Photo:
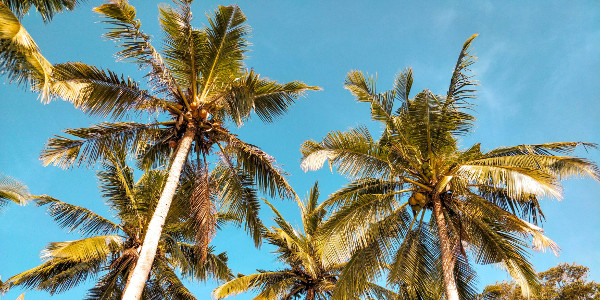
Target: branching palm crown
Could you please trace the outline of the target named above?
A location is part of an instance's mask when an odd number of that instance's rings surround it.
[[[260,292],[254,299],[298,299],[303,297],[307,299],[330,299],[344,264],[326,262],[320,258],[322,253],[334,251],[339,245],[317,238],[326,220],[325,203],[318,204],[319,191],[317,182],[314,186],[310,191],[305,201],[298,200],[298,205],[301,215],[303,230],[296,230],[280,213],[274,206],[267,202],[276,216],[274,220],[278,227],[264,228],[263,237],[271,244],[278,248],[274,251],[278,256],[279,261],[286,265],[285,269],[274,271],[265,271],[261,270],[257,273],[249,275],[241,275],[222,285],[213,291],[213,295],[219,299],[251,290]],[[390,292],[374,284],[369,283],[369,289],[365,290],[363,294],[379,295]],[[352,299],[359,299],[352,294],[347,295]]]
[[[86,237],[78,240],[50,243],[42,253],[44,261],[41,265],[7,279],[5,288],[19,286],[47,291],[51,294],[60,293],[79,285],[92,278],[97,278],[95,286],[86,295],[86,299],[120,299],[124,287],[136,263],[141,240],[146,231],[168,173],[159,169],[145,172],[138,181],[134,181],[133,168],[126,166],[125,151],[114,151],[115,156],[103,163],[103,169],[98,172],[101,193],[106,199],[106,203],[115,214],[118,224],[85,208],[67,203],[48,196],[41,196],[35,200],[38,205],[47,207],[48,212],[60,226],[80,233]],[[182,177],[182,183],[174,200],[175,204],[169,213],[159,246],[157,255],[152,266],[152,273],[143,293],[143,299],[196,299],[182,283],[178,274],[189,279],[203,281],[209,278],[225,281],[231,278],[225,253],[215,254],[213,248],[209,247],[207,253],[194,244],[195,232],[189,221],[189,198],[196,186],[194,172],[187,170]],[[204,255],[206,259],[200,259]]]
[[[140,30],[140,22],[135,17],[135,9],[125,1],[113,1],[95,9],[111,27],[106,37],[119,43],[122,50],[116,55],[123,60],[136,63],[150,71],[146,76],[150,90],[142,89],[133,79],[78,62],[54,65],[54,75],[57,81],[78,89],[57,89],[56,94],[72,101],[75,105],[91,115],[108,116],[119,118],[135,112],[165,113],[169,120],[150,123],[125,122],[101,123],[91,127],[65,130],[73,137],[56,136],[49,141],[42,155],[43,162],[64,167],[91,164],[106,157],[108,147],[101,146],[117,141],[124,143],[133,151],[142,156],[140,166],[145,168],[162,165],[171,161],[185,133],[191,133],[193,140],[188,163],[194,162],[199,171],[199,176],[207,177],[207,156],[218,151],[219,163],[211,180],[221,188],[221,199],[227,202],[246,200],[255,192],[252,188],[255,182],[262,191],[271,195],[290,196],[292,192],[281,171],[274,163],[274,159],[257,147],[243,142],[225,127],[226,122],[232,121],[240,127],[253,111],[264,121],[269,122],[282,115],[293,102],[307,90],[318,89],[297,81],[281,84],[261,77],[252,70],[247,71],[243,64],[244,53],[248,45],[246,38],[249,29],[245,24],[245,17],[238,6],[222,6],[214,12],[205,28],[197,29],[191,25],[190,1],[176,1],[176,8],[164,6],[160,8],[160,23],[165,34],[163,55],[150,44],[150,37]],[[235,203],[239,209],[251,209],[245,204]]]
[[[164,33],[162,51],[157,50],[151,43],[151,37],[143,32],[134,7],[123,0],[114,0],[95,8],[110,27],[105,37],[116,42],[121,50],[116,54],[120,60],[134,63],[149,71],[146,75],[148,89],[143,88],[131,78],[79,62],[51,65],[36,51],[34,55],[12,55],[11,48],[0,53],[6,57],[2,62],[10,67],[15,80],[27,81],[46,98],[59,97],[72,102],[76,107],[91,115],[117,119],[148,114],[156,120],[150,123],[128,122],[101,123],[88,128],[70,129],[65,131],[69,136],[56,136],[49,141],[41,156],[44,163],[67,167],[78,165],[90,165],[107,157],[110,143],[123,143],[133,152],[141,156],[140,166],[144,169],[170,164],[169,178],[149,230],[138,266],[148,272],[165,216],[184,165],[194,165],[198,179],[206,188],[195,194],[192,213],[198,227],[197,243],[206,247],[215,230],[215,199],[221,200],[220,205],[236,213],[244,212],[244,226],[259,245],[261,223],[258,216],[257,190],[270,196],[291,197],[293,192],[273,158],[255,146],[244,142],[228,130],[226,124],[233,123],[240,127],[254,111],[262,121],[268,122],[285,113],[289,106],[306,91],[320,89],[297,81],[281,84],[262,77],[242,64],[248,45],[247,36],[249,31],[244,15],[238,6],[221,6],[211,14],[205,27],[199,29],[192,26],[191,1],[174,0],[175,6],[160,6],[160,24]],[[207,156],[217,152],[217,167],[209,171]],[[132,282],[142,282],[135,290],[140,291],[144,275],[136,275]]]
[[[337,288],[361,288],[367,280],[379,275],[384,266],[390,267],[388,282],[412,289],[412,295],[432,293],[431,282],[444,282],[446,299],[469,299],[474,295],[472,262],[486,264],[495,263],[505,270],[521,285],[524,295],[531,295],[539,286],[532,264],[527,260],[527,248],[558,250],[558,246],[544,235],[538,224],[544,217],[538,199],[547,196],[561,198],[560,180],[575,176],[587,176],[599,180],[600,173],[598,166],[583,158],[569,156],[577,146],[596,147],[588,143],[569,142],[503,147],[484,152],[478,144],[459,150],[458,138],[472,131],[474,118],[471,114],[476,84],[468,68],[476,59],[469,53],[473,36],[467,40],[461,51],[446,95],[435,95],[427,89],[409,98],[413,77],[409,68],[395,77],[394,89],[377,93],[374,80],[357,71],[348,73],[345,86],[359,101],[370,103],[372,119],[383,124],[385,129],[377,141],[366,128],[361,127],[344,132],[330,132],[321,142],[307,141],[302,146],[302,165],[305,170],[318,170],[327,160],[341,172],[353,179],[352,183],[332,195],[326,202],[336,207],[336,212],[324,226],[324,238],[346,242],[346,251],[324,253],[329,260],[338,261],[346,258],[342,253],[355,252],[345,268],[345,274],[361,274],[339,282]]]

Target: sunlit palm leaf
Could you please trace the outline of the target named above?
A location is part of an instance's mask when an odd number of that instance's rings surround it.
[[[4,174],[0,174],[0,210],[9,200],[20,205],[24,205],[27,201],[31,199],[32,197],[27,186],[20,182]]]
[[[72,231],[78,231],[85,235],[96,234],[94,233],[105,234],[115,233],[120,230],[120,226],[107,219],[102,217],[87,209],[82,207],[69,204],[48,196],[41,196],[36,199],[36,204],[40,206],[48,206],[47,210],[49,214],[61,227],[65,227]]]
[[[76,165],[93,165],[96,161],[108,156],[112,144],[117,143],[125,144],[134,153],[138,152],[160,136],[159,124],[148,124],[129,122],[121,122],[119,123],[100,123],[89,128],[69,129],[65,130],[64,132],[80,139],[73,139],[61,136],[56,136],[50,139],[42,153],[41,158],[46,165],[51,164],[66,168]]]

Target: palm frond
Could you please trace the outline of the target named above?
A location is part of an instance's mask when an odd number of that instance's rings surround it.
[[[467,179],[474,184],[487,184],[505,188],[510,197],[515,197],[520,198],[525,195],[532,194],[541,196],[545,196],[549,195],[557,198],[561,198],[561,190],[560,185],[557,180],[547,173],[539,170],[517,167],[494,164],[490,162],[481,161],[476,164],[462,164],[457,171],[458,175]]]
[[[205,51],[202,47],[206,44],[206,32],[195,29],[191,26],[192,14],[190,8],[190,2],[185,1],[175,2],[176,8],[168,6],[163,6],[159,8],[160,14],[160,23],[162,28],[166,34],[164,37],[164,44],[165,62],[178,85],[184,87],[188,87],[187,96],[192,98],[188,101],[182,93],[183,101],[193,102],[196,95],[200,77],[200,62]]]
[[[427,226],[419,226],[418,228],[407,233],[393,259],[388,276],[388,283],[396,285],[405,285],[409,286],[415,291],[420,294],[426,294],[430,287],[428,278],[433,272],[435,268],[436,254],[434,249],[436,248],[434,235]]]
[[[472,79],[473,75],[467,75],[466,71],[470,71],[469,67],[476,61],[476,57],[470,54],[471,50],[471,45],[473,41],[479,34],[475,34],[466,40],[459,55],[457,62],[452,75],[445,105],[453,105],[458,102],[459,103],[468,104],[469,99],[475,98],[474,92],[475,92],[474,88],[478,83]]]
[[[226,160],[223,165],[217,167],[210,176],[215,179],[218,194],[217,199],[220,199],[220,210],[239,216],[243,223],[246,230],[254,240],[256,246],[260,245],[263,225],[259,217],[260,206],[254,181],[250,177],[234,166]]]
[[[104,117],[109,116],[113,118],[119,118],[135,110],[146,110],[149,112],[154,112],[160,109],[165,110],[169,108],[170,103],[164,100],[152,96],[149,91],[142,90],[136,82],[128,77],[121,76],[109,70],[103,70],[96,67],[77,62],[71,62],[63,64],[58,64],[54,66],[54,78],[61,83],[66,83],[67,87],[74,86],[78,89],[63,89],[59,87],[55,88],[55,92],[67,100],[72,101],[75,107],[91,115]]]
[[[376,175],[386,174],[389,170],[388,162],[380,149],[373,139],[369,131],[364,126],[344,132],[331,132],[324,137],[322,142],[308,141],[304,142],[301,147],[302,159],[301,167],[306,171],[320,169],[327,159],[329,161],[330,167],[335,165],[340,173],[353,177],[373,177]]]
[[[40,14],[45,22],[50,22],[55,14],[63,12],[65,10],[73,10],[75,6],[83,2],[84,1],[78,0],[47,0],[43,1],[27,0],[3,0],[3,4],[8,6],[15,14],[21,17],[28,13],[31,7],[35,6],[36,11]]]
[[[571,154],[579,147],[594,149],[598,149],[598,145],[594,143],[580,142],[559,142],[557,143],[551,143],[527,145],[520,145],[509,147],[501,147],[490,151],[485,154],[486,157],[506,156],[513,155],[552,155],[555,153],[566,155]]]
[[[46,166],[51,164],[66,168],[76,165],[85,165],[90,166],[100,159],[109,156],[108,152],[112,144],[118,143],[123,144],[134,153],[139,152],[160,137],[161,132],[160,127],[160,123],[148,124],[129,122],[120,122],[116,123],[101,123],[88,128],[68,129],[63,132],[80,139],[73,139],[61,136],[56,136],[50,139],[42,152],[40,157]]]
[[[246,20],[245,16],[237,5],[221,6],[213,12],[212,18],[209,16],[209,23],[204,30],[206,37],[202,59],[198,62],[199,66],[199,70],[202,75],[202,81],[198,92],[199,98],[203,101],[210,99],[211,87],[220,85],[225,82],[233,79],[239,77],[241,68],[243,64],[244,53],[248,44],[245,38],[249,32],[249,27],[244,24]]]
[[[6,175],[0,173],[0,209],[7,203],[5,202],[11,201],[20,205],[24,205],[27,201],[31,199],[32,197],[26,185],[19,181]]]
[[[411,68],[406,68],[405,70],[396,75],[394,83],[395,96],[404,104],[408,102],[411,89],[413,81],[412,70]]]
[[[218,299],[222,299],[231,295],[235,295],[250,290],[267,290],[266,294],[264,294],[258,299],[276,299],[273,297],[267,297],[268,293],[272,296],[279,294],[277,290],[281,289],[273,289],[272,285],[281,282],[290,283],[284,280],[294,276],[290,272],[282,271],[276,271],[274,272],[264,272],[238,277],[224,284],[213,290],[212,295]]]
[[[116,235],[104,235],[102,236],[96,236],[74,241],[60,242],[53,242],[46,246],[41,255],[42,259],[52,259],[61,258],[73,261],[88,261],[106,259],[109,255],[118,251],[121,249],[123,241],[123,237]]]
[[[237,166],[247,174],[251,176],[257,184],[258,188],[272,197],[277,195],[281,198],[292,198],[295,194],[292,188],[287,181],[285,177],[286,173],[282,169],[278,167],[274,158],[255,146],[244,142],[233,136],[228,136],[228,144],[225,150],[233,153],[237,161]],[[222,155],[228,155],[226,152]]]
[[[160,293],[155,293],[156,299],[166,299],[164,298],[187,300],[195,300],[196,298],[183,284],[169,264],[164,261],[165,260],[159,258],[154,260],[153,267],[153,276],[156,282],[155,284],[161,286]]]
[[[63,202],[54,198],[44,195],[36,198],[36,205],[41,206],[48,206],[47,211],[52,218],[62,227],[68,228],[71,232],[76,230],[85,235],[96,234],[94,233],[107,234],[115,233],[120,230],[120,226],[107,219],[96,214],[88,209]]]
[[[208,247],[207,251],[207,255],[205,259],[201,259],[202,255],[200,249],[195,245],[178,242],[177,244],[182,254],[181,259],[185,259],[185,263],[177,262],[181,267],[181,271],[185,276],[196,279],[200,281],[204,281],[208,278],[210,278],[221,281],[225,281],[231,279],[232,273],[227,264],[228,258],[225,252],[217,254],[214,253],[214,247]]]
[[[17,285],[27,288],[34,287],[38,289],[47,291],[51,294],[63,292],[77,285],[96,273],[107,264],[107,260],[112,254],[117,252],[121,249],[121,245],[123,241],[120,236],[110,235],[106,236],[98,236],[74,241],[50,243],[42,253],[42,258],[48,260],[39,266],[9,278],[6,283],[9,287]]]
[[[297,81],[281,84],[266,78],[260,78],[260,75],[251,70],[242,77],[235,80],[231,85],[223,98],[225,105],[226,116],[234,121],[240,127],[249,117],[253,109],[260,119],[265,122],[272,122],[277,117],[283,115],[292,104],[308,90],[322,90],[318,87],[314,86],[309,86],[302,82]]]
[[[123,49],[116,54],[121,60],[132,61],[138,64],[142,67],[150,67],[151,71],[147,76],[150,80],[150,85],[160,93],[168,91],[176,95],[179,93],[179,88],[160,54],[151,44],[151,37],[140,30],[141,22],[136,17],[136,13],[135,8],[126,1],[116,1],[116,0],[95,8],[94,10],[108,19],[104,23],[110,24],[109,32],[104,35],[107,39],[120,42],[119,47]]]
[[[10,8],[15,9],[18,13],[20,5],[17,3],[21,1],[11,1],[9,2],[0,2],[0,24],[2,24],[0,31],[0,75],[6,75],[9,81],[28,86],[34,91],[40,92],[42,102],[46,103],[50,101],[50,97],[52,88],[52,65],[42,55],[38,47],[27,31],[21,24],[19,20],[12,12]]]
[[[392,112],[396,91],[392,90],[384,93],[376,93],[376,81],[372,76],[367,79],[363,73],[359,71],[352,71],[347,75],[344,87],[350,91],[356,98],[360,102],[366,102],[371,104],[371,115],[374,120],[383,122],[384,124],[388,125],[392,124]]]

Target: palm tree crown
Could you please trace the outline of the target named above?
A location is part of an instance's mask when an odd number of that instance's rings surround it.
[[[61,226],[88,236],[80,240],[50,243],[42,253],[43,263],[39,266],[9,278],[6,283],[6,287],[19,286],[47,291],[51,294],[63,292],[87,280],[101,274],[95,285],[87,294],[87,299],[120,299],[124,287],[132,272],[138,258],[138,251],[167,176],[166,171],[154,170],[144,173],[138,181],[134,181],[133,169],[125,164],[125,154],[123,150],[114,152],[115,156],[103,164],[103,170],[98,172],[101,193],[106,198],[106,202],[120,222],[116,223],[85,208],[66,203],[48,196],[42,196],[35,200],[38,205],[48,207],[48,212]],[[152,266],[152,274],[143,293],[143,299],[196,299],[183,284],[176,273],[180,271],[183,276],[203,281],[210,277],[219,280],[228,280],[231,276],[225,253],[213,254],[213,247],[208,248],[208,253],[204,254],[202,249],[194,244],[195,233],[188,219],[189,211],[189,196],[196,185],[193,173],[188,170],[182,177],[182,184],[174,200],[178,204],[169,213],[159,246],[158,254]]]
[[[325,203],[318,204],[319,191],[317,182],[310,191],[305,201],[298,200],[298,206],[301,213],[303,229],[302,231],[297,230],[287,221],[283,217],[275,207],[267,202],[275,214],[275,221],[278,227],[264,228],[263,236],[271,244],[277,247],[275,251],[280,261],[286,265],[286,269],[275,271],[265,271],[259,270],[259,273],[248,275],[241,275],[214,290],[213,295],[219,299],[250,290],[258,291],[259,295],[254,299],[296,299],[303,296],[307,299],[330,299],[343,267],[344,263],[331,263],[321,259],[321,254],[333,251],[341,245],[317,238],[326,220]],[[378,296],[390,292],[374,284],[370,284],[368,289],[362,293],[372,293],[379,292]],[[359,299],[349,292],[347,296],[352,299]]]
[[[135,63],[148,71],[146,76],[148,89],[143,88],[131,78],[79,62],[50,65],[44,60],[44,72],[18,73],[21,77],[43,85],[42,93],[71,101],[75,106],[92,115],[116,118],[144,114],[151,116],[155,121],[150,123],[128,122],[101,123],[88,128],[70,129],[65,131],[69,136],[57,136],[51,139],[41,155],[45,163],[66,167],[77,165],[90,165],[109,156],[111,142],[119,142],[141,157],[140,167],[144,169],[169,164],[169,176],[147,234],[135,276],[132,280],[139,295],[150,268],[164,222],[179,181],[179,177],[185,165],[195,165],[197,180],[205,184],[192,197],[192,217],[196,219],[197,230],[196,243],[206,248],[214,233],[216,199],[234,213],[244,212],[243,224],[258,245],[260,241],[260,222],[258,215],[257,189],[271,196],[291,197],[293,192],[273,158],[253,145],[245,143],[227,129],[229,121],[241,127],[254,111],[262,121],[270,122],[284,113],[305,91],[320,89],[297,81],[281,84],[262,77],[244,66],[243,61],[248,46],[246,18],[238,6],[221,6],[210,15],[206,27],[198,29],[192,25],[191,1],[175,0],[175,6],[160,6],[160,24],[164,34],[162,51],[157,50],[151,43],[151,37],[143,32],[134,7],[124,0],[113,0],[94,9],[111,26],[105,37],[116,42],[121,49],[117,54],[120,60]],[[209,154],[217,153],[217,167],[209,171]],[[51,80],[39,81],[36,76],[42,76]]]
[[[474,273],[467,258],[482,264],[498,263],[522,286],[524,294],[529,294],[539,285],[533,268],[526,258],[529,239],[533,242],[533,249],[559,249],[536,224],[544,218],[538,201],[543,196],[561,197],[560,180],[573,176],[587,176],[600,180],[600,170],[594,163],[583,158],[568,156],[577,146],[596,147],[592,144],[572,142],[504,147],[483,152],[479,144],[459,150],[459,138],[472,131],[472,124],[475,119],[471,114],[476,83],[468,72],[475,59],[469,52],[474,35],[463,45],[446,95],[436,95],[426,89],[409,99],[413,79],[411,70],[407,69],[395,78],[394,89],[377,93],[374,80],[357,71],[348,73],[345,86],[359,101],[371,104],[371,118],[383,124],[384,130],[377,141],[366,128],[361,127],[344,132],[331,132],[321,142],[307,141],[302,145],[303,167],[307,171],[320,168],[326,160],[338,167],[338,171],[353,178],[353,182],[330,197],[327,202],[338,210],[324,226],[327,238],[347,241],[347,252],[355,252],[344,271],[363,275],[338,284],[338,288],[349,286],[359,290],[364,281],[378,275],[384,267],[390,267],[388,281],[401,287],[413,296],[432,294],[431,283],[444,281],[447,299],[467,299],[474,295],[473,283]],[[333,261],[341,261],[340,253],[325,253]]]

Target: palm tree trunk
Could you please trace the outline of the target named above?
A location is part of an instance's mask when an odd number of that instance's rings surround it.
[[[454,274],[454,259],[451,244],[446,230],[447,226],[445,220],[442,210],[441,200],[438,193],[433,194],[433,205],[435,217],[436,219],[441,248],[442,262],[443,279],[445,287],[447,300],[459,300],[458,290],[456,284]]]
[[[195,127],[190,123],[184,135],[181,140],[174,159],[171,166],[166,183],[153,215],[148,227],[137,263],[133,271],[131,279],[125,288],[122,299],[131,300],[137,300],[141,299],[143,289],[148,278],[162,232],[162,231],[171,203],[176,191],[181,173],[195,135]]]

